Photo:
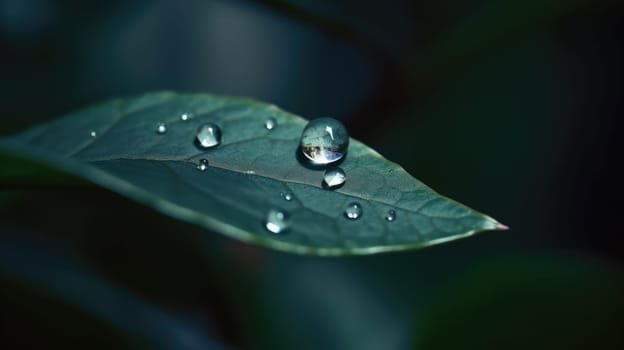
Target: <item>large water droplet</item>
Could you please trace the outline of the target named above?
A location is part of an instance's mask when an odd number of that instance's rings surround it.
[[[265,228],[269,231],[275,234],[281,233],[288,229],[289,225],[289,217],[287,212],[279,210],[271,209],[267,214],[264,224]]]
[[[267,130],[271,130],[275,128],[277,125],[277,121],[275,118],[271,117],[265,121],[265,127]]]
[[[211,123],[207,123],[201,126],[200,126],[197,133],[196,138],[197,143],[203,148],[210,148],[218,146],[221,142],[221,129],[215,124]]]
[[[347,151],[349,142],[349,136],[344,125],[337,120],[330,118],[319,118],[309,122],[302,132],[300,144],[301,151],[306,158],[316,165],[326,165],[337,161],[343,158]]]
[[[165,134],[167,131],[167,127],[165,123],[158,123],[157,126],[156,132],[159,134]]]
[[[396,220],[396,211],[391,209],[389,209],[385,217],[386,221],[391,222]]]
[[[293,194],[289,192],[282,192],[281,195],[284,200],[288,201],[292,201],[293,197]]]
[[[362,209],[361,207],[358,203],[354,202],[348,205],[344,212],[345,217],[351,220],[356,220],[360,218],[362,214]]]
[[[344,172],[341,168],[333,168],[325,171],[323,179],[323,186],[330,189],[335,189],[341,187],[345,182],[346,176]]]
[[[209,165],[209,161],[207,159],[201,158],[203,159],[200,159],[196,167],[197,169],[201,171],[205,171]]]

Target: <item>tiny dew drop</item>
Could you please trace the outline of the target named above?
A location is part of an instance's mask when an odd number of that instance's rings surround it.
[[[192,116],[192,114],[190,113],[183,113],[180,115],[180,119],[183,121],[186,121],[190,119]]]
[[[351,202],[347,207],[344,212],[345,217],[348,219],[352,220],[356,220],[360,218],[362,214],[362,210],[361,206],[357,203],[355,202]]]
[[[221,142],[222,135],[221,134],[221,129],[215,124],[211,123],[207,123],[200,126],[197,132],[196,141],[200,147],[205,149],[214,147],[218,146]]]
[[[272,233],[277,234],[281,233],[288,229],[289,225],[289,216],[287,212],[279,210],[270,209],[267,214],[266,218],[264,222],[264,226],[268,231]]]
[[[309,122],[302,132],[300,142],[300,149],[304,156],[314,165],[326,165],[338,161],[344,157],[347,151],[349,142],[349,136],[347,131],[343,124],[337,120],[330,118],[319,118]]]
[[[273,117],[269,117],[265,122],[265,127],[267,130],[271,130],[275,128],[277,125],[277,120]]]
[[[200,159],[196,167],[198,169],[196,170],[205,171],[209,165],[209,161],[207,159],[201,158],[203,159]]]
[[[158,123],[156,131],[159,134],[165,134],[167,131],[167,127],[165,123]]]
[[[91,137],[96,137],[97,135],[96,131],[91,131],[90,134]]]
[[[282,192],[281,195],[284,200],[288,201],[292,201],[293,197],[293,194],[289,192]]]
[[[333,168],[325,171],[323,179],[323,186],[329,189],[335,189],[340,187],[345,184],[346,176],[344,172],[341,168]]]
[[[385,217],[386,221],[391,222],[396,220],[396,211],[392,209],[389,209]]]

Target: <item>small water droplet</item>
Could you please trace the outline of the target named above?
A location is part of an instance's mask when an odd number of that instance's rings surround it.
[[[335,189],[340,187],[345,184],[346,177],[345,172],[340,168],[333,168],[325,171],[323,179],[323,186],[330,189]]]
[[[349,136],[347,131],[343,124],[337,120],[330,118],[320,118],[310,121],[304,129],[301,135],[300,146],[301,151],[306,158],[316,165],[326,165],[337,161],[343,158],[347,152],[349,141]]]
[[[360,218],[362,214],[362,209],[360,205],[358,203],[352,202],[347,207],[344,212],[345,217],[351,220],[356,220]]]
[[[91,137],[96,137],[97,135],[96,131],[91,131],[90,134]]]
[[[273,117],[269,117],[265,122],[265,127],[267,130],[271,130],[275,128],[277,125],[277,120]]]
[[[192,119],[192,114],[190,113],[183,113],[180,115],[180,119],[183,121],[186,121],[190,119],[191,117]]]
[[[196,140],[201,148],[212,148],[218,146],[221,142],[221,130],[216,124],[210,123],[206,123],[199,127],[196,137]]]
[[[284,200],[288,201],[292,201],[293,197],[293,194],[289,192],[282,192],[281,195]]]
[[[386,221],[391,222],[396,220],[396,211],[391,209],[389,209],[385,217]]]
[[[205,171],[209,165],[209,161],[207,159],[201,158],[198,163],[196,168],[201,171]]]
[[[267,214],[264,224],[265,228],[270,232],[277,234],[281,233],[288,229],[289,225],[289,216],[287,212],[279,210],[271,209]]]
[[[157,126],[156,132],[159,134],[165,134],[167,131],[167,127],[165,123],[159,123]]]

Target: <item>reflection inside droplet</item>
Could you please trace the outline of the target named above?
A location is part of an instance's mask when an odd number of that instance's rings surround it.
[[[309,122],[302,132],[300,142],[300,149],[304,156],[312,163],[316,165],[326,165],[338,161],[344,157],[347,151],[349,142],[349,136],[344,125],[337,120],[330,118],[319,118]]]

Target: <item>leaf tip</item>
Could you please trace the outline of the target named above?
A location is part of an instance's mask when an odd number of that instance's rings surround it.
[[[495,228],[496,230],[505,231],[509,230],[509,227],[507,225],[497,222]]]
[[[486,220],[485,229],[489,230],[506,231],[510,229],[507,225],[503,224],[492,218],[488,216],[486,216]]]

